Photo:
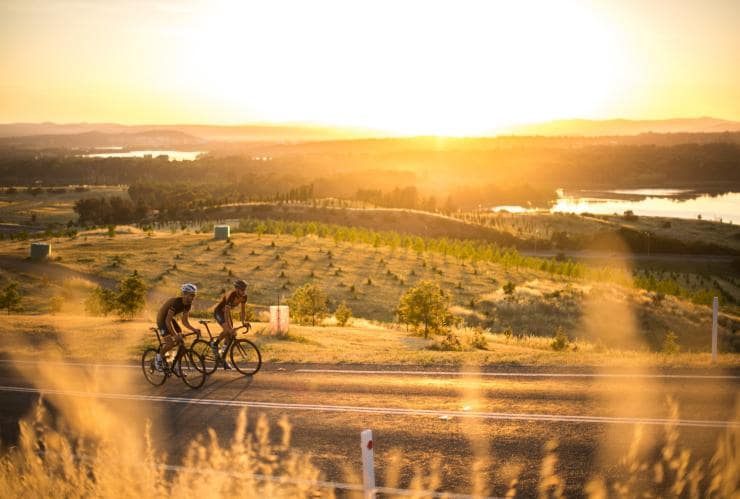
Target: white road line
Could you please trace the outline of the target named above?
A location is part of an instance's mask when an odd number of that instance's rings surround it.
[[[693,379],[740,380],[740,376],[726,375],[657,374],[621,373],[533,373],[499,372],[442,371],[408,370],[364,370],[342,369],[295,369],[297,370],[273,371],[263,371],[272,374],[279,373],[283,374],[290,373],[358,374],[371,375],[398,375],[421,376],[482,377],[559,378],[604,378],[627,379],[654,378],[663,379]],[[106,364],[102,363],[94,364],[79,362],[42,361],[24,360],[16,360],[0,359],[0,363],[11,364],[30,364],[59,365],[94,368],[127,368],[140,369],[141,365],[133,364]]]
[[[121,400],[160,402],[246,408],[277,409],[296,411],[315,411],[410,416],[426,416],[458,418],[474,418],[492,420],[539,421],[552,422],[615,424],[639,424],[662,425],[674,424],[680,426],[714,428],[740,428],[740,421],[696,420],[654,418],[613,417],[547,414],[511,413],[460,411],[450,411],[427,409],[419,409],[309,404],[300,404],[192,398],[76,391],[71,390],[42,389],[11,386],[0,386],[0,391],[26,393],[34,393],[65,396]]]
[[[678,374],[642,374],[636,373],[632,374],[610,373],[527,373],[505,372],[433,371],[380,370],[324,369],[299,369],[292,372],[301,373],[351,374],[380,375],[402,375],[425,376],[492,377],[522,377],[545,378],[622,378],[626,379],[647,378],[686,379],[725,379],[740,380],[740,376],[726,375],[700,375]]]
[[[79,367],[100,368],[137,368],[141,369],[141,365],[129,364],[111,364],[99,363],[95,364],[79,362],[42,361],[24,360],[14,360],[2,359],[0,363],[9,364],[20,364],[43,365],[58,365]]]

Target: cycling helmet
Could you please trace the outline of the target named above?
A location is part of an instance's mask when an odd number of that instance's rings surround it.
[[[240,279],[234,281],[234,286],[239,289],[244,290],[246,290],[247,286],[247,284],[244,280]]]
[[[193,294],[197,293],[197,286],[191,283],[186,283],[181,286],[181,289],[182,293],[187,294]]]

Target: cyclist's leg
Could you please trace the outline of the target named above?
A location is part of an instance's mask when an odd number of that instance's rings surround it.
[[[162,347],[160,349],[160,355],[163,356],[178,344],[178,338],[176,335],[170,334],[168,330],[165,328],[160,327],[160,333],[163,339]],[[182,331],[177,321],[173,320],[172,323],[173,328],[176,333],[181,333]]]
[[[220,343],[223,345],[228,345],[229,341],[233,336],[233,328],[230,327],[230,322],[225,316],[223,312],[214,311],[214,317],[217,323],[218,323],[222,330],[217,338],[216,343]]]
[[[212,347],[226,369],[231,369],[226,359],[226,354],[229,346],[232,340],[232,335],[230,332],[229,323],[223,313],[224,312],[214,311],[214,317],[216,321],[221,327],[222,331],[213,344]]]

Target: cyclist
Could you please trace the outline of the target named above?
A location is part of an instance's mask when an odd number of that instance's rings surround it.
[[[247,296],[246,292],[247,284],[244,280],[239,279],[234,282],[234,291],[228,294],[224,294],[221,300],[216,306],[214,310],[214,317],[223,330],[216,340],[211,342],[211,346],[216,352],[216,344],[221,341],[222,347],[221,356],[225,350],[227,344],[234,338],[235,334],[234,328],[231,316],[231,309],[239,305],[240,307],[240,316],[242,324],[249,330],[251,326],[246,320],[246,308]],[[224,361],[225,368],[229,368],[228,364]]]
[[[157,326],[162,337],[163,341],[161,348],[155,359],[155,364],[158,370],[163,367],[163,356],[177,344],[182,342],[181,329],[175,318],[178,314],[182,313],[182,322],[185,327],[194,332],[199,332],[199,330],[193,327],[189,322],[189,313],[192,303],[196,296],[197,288],[193,283],[186,283],[181,286],[182,296],[170,298],[163,304],[158,313],[157,318]]]

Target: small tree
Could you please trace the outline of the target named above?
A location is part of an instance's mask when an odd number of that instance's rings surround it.
[[[435,283],[430,281],[422,281],[416,286],[410,289],[401,297],[397,311],[399,320],[404,323],[412,325],[418,331],[422,331],[425,338],[431,333],[438,333],[446,331],[452,321],[452,314],[448,311],[451,301],[451,297]]]
[[[131,275],[119,282],[118,287],[118,293],[116,297],[116,310],[121,319],[132,319],[137,312],[142,311],[146,304],[146,285],[135,270]]]
[[[117,306],[116,293],[112,290],[98,286],[92,290],[85,302],[85,309],[88,314],[99,316],[106,316],[115,310]]]
[[[562,351],[566,349],[570,343],[570,339],[566,334],[562,327],[558,327],[554,336],[550,344],[551,348],[556,351]]]
[[[513,282],[509,281],[503,287],[504,294],[510,297],[513,296],[514,291],[516,287],[516,286]]]
[[[5,287],[0,294],[0,308],[3,308],[7,310],[8,316],[13,311],[17,310],[21,300],[21,296],[18,283],[14,281],[10,281]]]
[[[314,326],[326,316],[328,310],[327,305],[327,297],[323,290],[318,286],[314,284],[307,284],[302,287],[297,288],[288,302],[294,315],[299,322],[306,322],[310,321]]]
[[[680,346],[678,342],[678,336],[674,332],[670,331],[665,335],[662,347],[662,353],[669,355],[674,355],[680,353]]]
[[[55,314],[61,312],[64,302],[64,297],[57,295],[50,297],[49,303],[50,307],[50,313]]]
[[[349,306],[344,302],[342,302],[335,311],[335,315],[337,322],[340,327],[346,326],[352,317],[352,312]]]

